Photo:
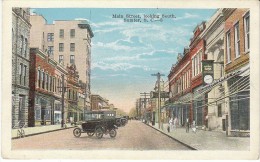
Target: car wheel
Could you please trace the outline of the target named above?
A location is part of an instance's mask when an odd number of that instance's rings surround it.
[[[110,130],[109,134],[111,138],[115,138],[117,134],[117,133],[115,129],[111,129],[113,130]]]
[[[75,128],[73,131],[74,136],[76,137],[80,137],[81,136],[81,132],[80,128]]]
[[[97,128],[95,132],[96,137],[99,139],[101,139],[103,136],[103,132],[102,128]]]
[[[88,136],[93,136],[95,132],[87,132]]]

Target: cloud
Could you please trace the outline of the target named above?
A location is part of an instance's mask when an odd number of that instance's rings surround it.
[[[106,63],[102,61],[98,61],[100,62],[92,63],[92,70],[96,68],[98,68],[102,70],[106,70],[121,71],[125,71],[136,68],[146,70],[144,71],[148,71],[152,69],[147,66],[143,65],[138,65],[127,63],[119,62],[121,63]]]
[[[188,13],[185,13],[184,16],[180,17],[178,17],[174,19],[172,19],[176,21],[180,20],[194,18],[198,18],[201,16],[197,15]]]

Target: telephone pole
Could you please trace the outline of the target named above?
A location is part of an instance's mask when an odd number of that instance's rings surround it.
[[[60,75],[62,76],[62,81],[61,85],[62,83],[61,87],[56,87],[61,89],[59,90],[62,94],[61,102],[62,106],[61,119],[61,128],[65,127],[64,126],[65,121],[64,120],[64,107],[65,103],[64,105],[65,100],[64,97],[66,90],[67,87],[64,86],[64,74]]]
[[[144,106],[145,112],[144,110],[145,121],[147,116],[146,111],[146,105],[147,101],[146,103],[147,99],[150,99],[146,97],[150,96],[150,94],[145,92],[144,93],[140,93],[141,97],[145,97],[141,99],[144,99]]]
[[[153,76],[157,76],[157,80],[158,92],[158,120],[159,130],[161,126],[161,98],[160,94],[161,88],[160,84],[161,76],[165,76],[165,75],[158,72],[159,73],[154,74],[150,74]]]

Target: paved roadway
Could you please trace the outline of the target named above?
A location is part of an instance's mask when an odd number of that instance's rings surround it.
[[[73,134],[73,128],[69,129],[52,132],[28,137],[20,139],[16,139],[12,140],[12,149],[45,149],[55,149],[78,150],[93,150],[91,149],[100,150],[120,150],[168,150],[190,150],[189,148],[177,142],[165,135],[144,124],[139,121],[129,121],[125,127],[120,127],[117,131],[117,136],[113,139],[108,135],[104,135],[102,139],[98,139],[94,136],[90,137],[85,133],[81,134],[81,138],[75,138]]]

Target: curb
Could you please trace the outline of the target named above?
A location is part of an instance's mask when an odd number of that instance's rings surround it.
[[[58,131],[68,129],[73,128],[75,127],[70,127],[68,128],[63,128],[51,130],[42,132],[34,133],[23,136],[25,137],[22,138],[36,135],[47,133]],[[14,139],[20,139],[20,137],[12,137],[11,139],[13,140]]]
[[[144,124],[154,129],[167,136],[179,143],[180,143],[185,146],[191,149],[192,150],[198,150],[196,148],[192,147],[189,145],[188,145],[185,143],[177,139],[162,131],[153,127],[153,126],[146,124]]]

